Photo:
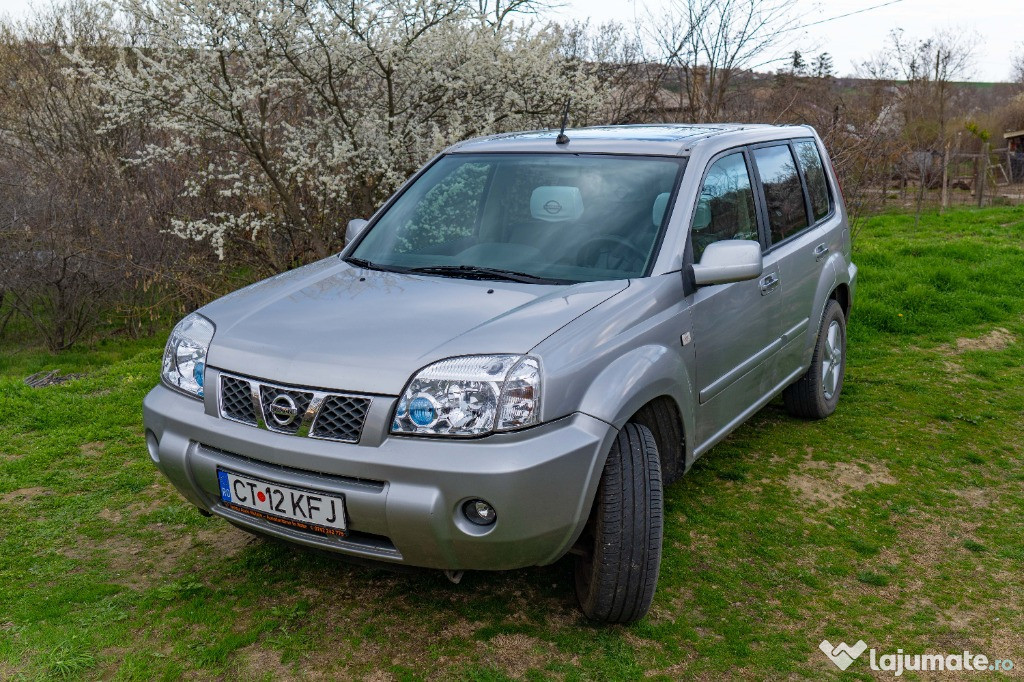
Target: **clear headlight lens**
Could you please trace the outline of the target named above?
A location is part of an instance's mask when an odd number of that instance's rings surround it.
[[[399,401],[392,427],[392,433],[458,436],[475,436],[497,431],[504,431],[535,424],[539,418],[540,396],[540,368],[536,358],[518,355],[487,355],[450,358],[429,366],[417,374],[409,383]]]
[[[213,323],[197,313],[191,313],[176,325],[168,340],[163,357],[162,378],[167,384],[183,392],[200,398],[204,396],[203,388],[207,355],[215,330]]]

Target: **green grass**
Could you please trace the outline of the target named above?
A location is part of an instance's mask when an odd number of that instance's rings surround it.
[[[925,215],[916,229],[912,217],[890,214],[870,220],[856,247],[861,282],[850,328],[848,375],[838,413],[821,423],[795,421],[774,402],[696,464],[687,476],[667,490],[664,556],[658,593],[650,617],[632,627],[593,627],[576,614],[568,564],[499,574],[469,573],[458,587],[429,570],[398,573],[347,564],[328,556],[250,538],[221,521],[200,517],[156,472],[145,455],[139,403],[156,378],[163,339],[109,342],[57,356],[29,349],[0,355],[0,678],[144,679],[213,678],[535,679],[830,678],[841,674],[817,649],[820,640],[866,642],[880,653],[954,653],[964,649],[1024,664],[1024,366],[1024,209],[1000,208]],[[30,390],[21,379],[32,372],[55,368],[87,375],[64,385]],[[842,676],[866,679],[871,675],[864,656]]]

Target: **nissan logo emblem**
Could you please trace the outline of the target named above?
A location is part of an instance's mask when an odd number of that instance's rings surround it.
[[[291,425],[299,415],[299,411],[295,402],[288,394],[280,394],[270,403],[269,410],[272,419],[278,426],[285,427]]]
[[[543,206],[544,210],[549,214],[554,215],[560,213],[562,209],[562,207],[560,203],[554,200],[548,200]]]

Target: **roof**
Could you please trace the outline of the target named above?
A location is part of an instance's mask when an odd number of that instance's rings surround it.
[[[1024,136],[1024,130],[1015,131],[1007,132],[1003,134],[1004,139],[1008,139],[1018,137]]]
[[[693,145],[704,139],[752,129],[781,128],[777,126],[746,124],[643,124],[639,125],[604,126],[569,129],[565,131],[570,140],[568,144],[555,146],[558,131],[552,129],[501,134],[467,140],[452,146],[448,151],[462,153],[485,152],[548,152],[558,150],[579,153],[591,152],[666,155],[680,155],[688,152]]]

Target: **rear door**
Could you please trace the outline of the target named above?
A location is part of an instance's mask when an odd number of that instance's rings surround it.
[[[803,139],[795,141],[779,141],[759,145],[752,150],[758,188],[768,226],[768,253],[778,265],[780,282],[776,312],[775,329],[782,347],[770,371],[774,388],[780,388],[799,375],[810,358],[805,357],[810,335],[816,336],[818,323],[815,298],[830,249],[826,226],[830,216],[835,214],[820,158],[813,139]]]
[[[767,255],[762,276],[754,280],[700,287],[691,296],[693,337],[700,416],[697,420],[697,447],[701,449],[713,442],[752,409],[770,391],[772,359],[779,348],[776,318],[779,297],[776,292],[779,271],[774,257]],[[762,220],[757,205],[749,154],[746,149],[728,150],[711,160],[705,173],[690,232],[687,258],[689,262],[698,263],[709,243],[727,239],[749,239],[764,242]]]

